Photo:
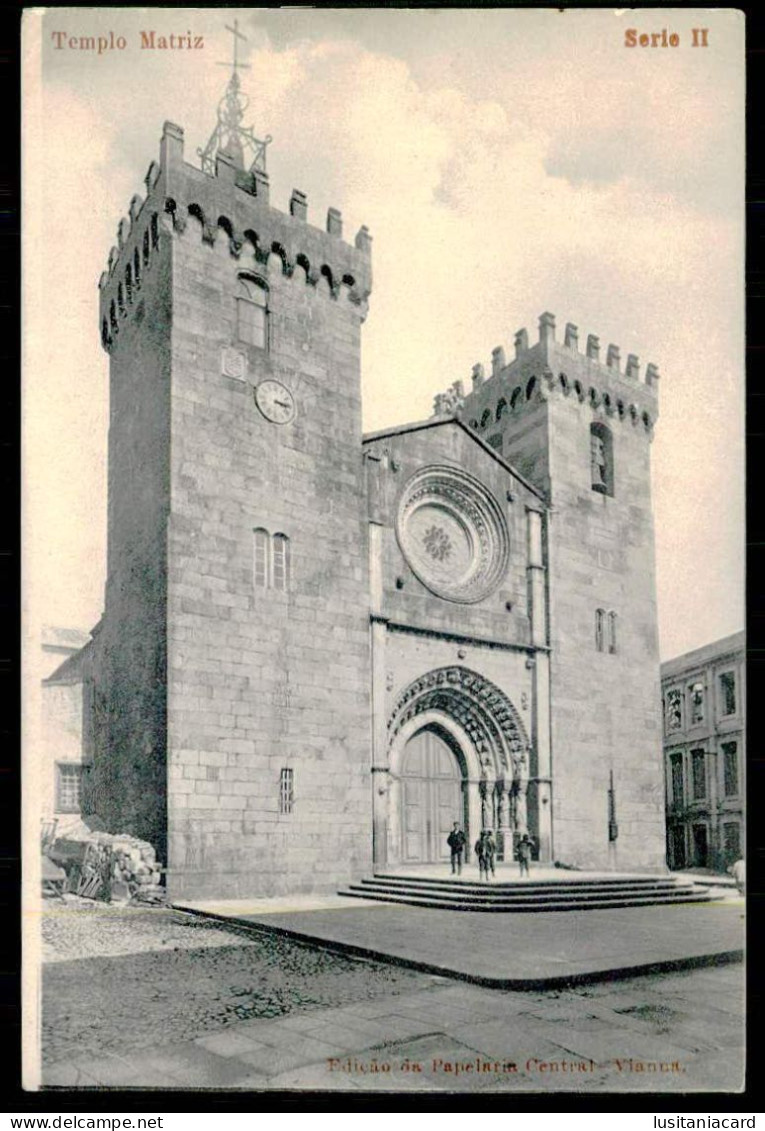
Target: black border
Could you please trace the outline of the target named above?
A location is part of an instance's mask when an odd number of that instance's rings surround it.
[[[765,846],[757,818],[756,799],[765,795],[765,764],[755,712],[765,657],[765,588],[758,581],[765,572],[765,530],[758,503],[759,454],[765,439],[765,384],[759,373],[765,357],[765,166],[759,112],[765,51],[765,10],[743,7],[747,22],[747,459],[747,577],[748,697],[753,706],[748,713],[749,886],[748,903],[748,1057],[747,1087],[744,1093],[652,1093],[510,1092],[485,1095],[470,1093],[309,1093],[112,1090],[23,1092],[20,1087],[20,830],[19,809],[20,787],[20,528],[17,502],[20,497],[20,384],[14,362],[20,355],[20,170],[20,80],[20,6],[0,7],[0,88],[5,140],[0,150],[0,351],[5,369],[0,414],[0,481],[4,508],[0,554],[0,620],[3,647],[0,653],[0,681],[5,707],[0,760],[0,909],[3,923],[0,974],[0,1019],[6,1052],[1,1061],[2,1105],[7,1111],[114,1114],[140,1111],[206,1113],[273,1111],[453,1111],[464,1098],[470,1110],[522,1113],[585,1112],[675,1112],[687,1115],[723,1113],[731,1115],[756,1111],[763,1093],[757,1058],[759,1008],[763,1000],[762,964],[757,960],[758,920],[762,900]],[[344,3],[334,7],[446,8],[550,7],[554,5],[407,3],[391,0],[387,3]],[[563,8],[612,8],[614,4],[559,4]],[[646,4],[640,8],[664,8],[670,5]],[[204,7],[246,7],[210,3]],[[672,7],[705,7],[677,4]]]

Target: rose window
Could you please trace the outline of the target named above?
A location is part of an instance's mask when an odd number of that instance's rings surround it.
[[[413,572],[424,585],[438,595],[452,601],[472,603],[482,600],[499,584],[506,570],[509,552],[509,540],[506,522],[501,508],[491,493],[480,482],[458,468],[436,466],[424,468],[414,474],[404,488],[397,515],[397,536],[403,553]]]

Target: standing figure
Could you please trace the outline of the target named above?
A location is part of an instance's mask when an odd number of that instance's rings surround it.
[[[492,830],[489,829],[484,832],[484,851],[486,879],[489,880],[489,870],[493,878],[495,874],[496,841],[495,841]]]
[[[485,831],[482,831],[474,847],[474,851],[477,859],[479,870],[479,880],[488,879],[488,872],[487,859],[485,849]]]
[[[462,831],[458,822],[454,822],[453,828],[446,840],[450,849],[451,859],[451,870],[452,874],[461,874],[462,860],[466,842],[465,833]]]
[[[521,837],[518,846],[518,856],[521,879],[524,875],[529,876],[529,865],[531,858],[533,843],[528,834],[524,833]]]
[[[491,830],[485,830],[481,832],[478,840],[475,845],[475,851],[478,862],[479,870],[479,878],[489,881],[489,872],[491,871],[492,876],[495,875],[495,867],[496,843]]]

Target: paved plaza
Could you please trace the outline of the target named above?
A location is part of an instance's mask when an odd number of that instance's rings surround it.
[[[298,1090],[308,1089],[357,1090],[602,1091],[732,1091],[743,1085],[743,965],[738,962],[639,977],[598,980],[585,984],[521,991],[485,987],[306,944],[270,931],[250,931],[169,910],[95,909],[51,906],[44,924],[43,1087],[55,1088]],[[594,921],[610,912],[589,912],[576,929],[571,915],[522,916],[526,923],[555,921],[558,930],[577,931],[579,951],[586,951]],[[647,938],[646,909],[631,909],[635,933]],[[506,922],[505,950],[522,946],[506,916],[492,917]],[[377,907],[358,910],[373,915],[380,931],[387,917]],[[476,923],[482,916],[451,914],[450,923]],[[724,914],[742,916],[743,903],[731,899]],[[431,917],[433,937],[440,936],[440,912],[423,912]],[[668,919],[690,908],[660,909]],[[567,933],[561,948],[570,948],[573,936]],[[707,915],[720,915],[719,907],[708,906]]]
[[[730,888],[728,897],[719,902],[542,913],[457,912],[332,896],[309,899],[303,904],[294,900],[193,902],[184,906],[220,921],[283,932],[286,936],[339,948],[343,952],[389,961],[431,973],[444,974],[486,985],[510,989],[532,989],[600,978],[676,969],[687,964],[742,957],[744,942],[744,903]],[[544,878],[541,869],[534,878]]]

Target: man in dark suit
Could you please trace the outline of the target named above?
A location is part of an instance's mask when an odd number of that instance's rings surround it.
[[[451,857],[451,868],[452,874],[461,874],[462,860],[466,842],[466,838],[464,833],[461,829],[458,822],[455,822],[452,830],[447,838],[447,843],[450,849]]]

